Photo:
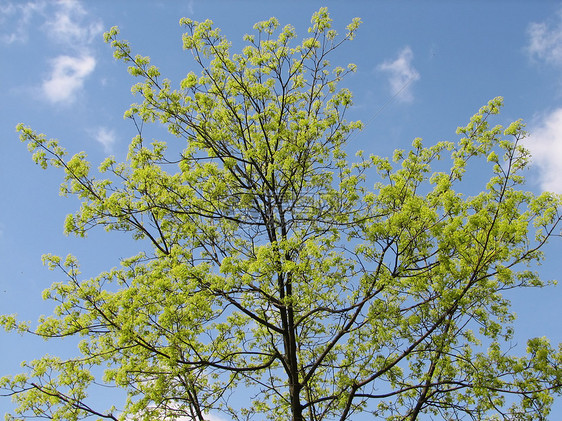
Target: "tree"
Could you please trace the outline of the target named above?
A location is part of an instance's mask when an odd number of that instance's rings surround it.
[[[545,338],[530,339],[525,357],[508,353],[514,317],[502,291],[546,285],[529,266],[542,260],[541,247],[559,230],[561,197],[546,192],[538,196],[521,189],[529,155],[520,143],[526,134],[521,120],[504,129],[490,124],[503,102],[495,97],[457,131],[461,140],[426,147],[416,138],[409,151],[396,150],[392,159],[359,153],[353,164],[348,161],[345,142],[362,124],[344,120],[352,101],[351,92],[336,86],[355,66],[331,68],[327,57],[344,42],[353,38],[360,22],[355,18],[342,38],[334,32],[326,8],[312,16],[310,36],[297,45],[293,27],[280,28],[276,18],[256,24],[241,54],[230,54],[230,44],[209,21],[180,20],[187,30],[182,42],[202,71],[189,73],[176,90],[145,57],[135,55],[113,27],[105,36],[117,58],[129,64],[129,72],[142,80],[132,90],[142,99],[125,113],[138,128],[125,163],[109,157],[98,167],[102,178],[96,178],[84,152],[69,158],[59,143],[22,125],[17,127],[38,165],[59,167],[65,172],[61,192],[79,197],[82,207],[65,221],[65,232],[83,236],[94,227],[127,232],[150,250],[122,260],[121,265],[90,279],[81,279],[77,258],[46,255],[45,264],[64,273],[65,281],[54,283],[44,295],[58,304],[52,316],[40,319],[35,329],[13,316],[2,316],[3,327],[49,338],[80,337],[79,354],[70,360],[47,356],[26,364],[26,373],[1,379],[0,387],[17,402],[17,415],[72,420],[86,418],[134,420],[186,419],[201,421],[214,410],[236,419],[347,420],[364,413],[387,420],[446,419],[543,419],[562,384],[562,352],[551,347]],[[100,382],[126,391],[127,400],[121,407],[96,408],[88,393]],[[143,123],[163,124],[179,141],[183,152],[174,155],[161,140],[147,144],[143,136]],[[489,172],[489,181],[475,197],[462,195],[467,164]],[[430,167],[442,158],[444,172]],[[367,183],[376,176],[374,188]]]

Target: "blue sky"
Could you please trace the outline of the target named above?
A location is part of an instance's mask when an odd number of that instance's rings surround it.
[[[0,0],[0,140],[2,147],[0,175],[3,205],[0,209],[0,313],[18,313],[26,320],[50,311],[51,305],[41,300],[41,291],[60,276],[43,268],[40,257],[43,253],[74,254],[80,259],[85,278],[117,264],[120,258],[134,254],[138,246],[122,235],[93,231],[86,240],[66,237],[62,234],[63,217],[77,208],[77,200],[57,196],[62,174],[53,170],[44,171],[33,164],[25,146],[19,142],[14,128],[20,121],[62,142],[71,153],[85,150],[95,164],[111,153],[123,159],[129,141],[136,133],[134,126],[121,115],[134,100],[130,93],[131,80],[124,65],[114,61],[110,47],[103,43],[102,32],[117,24],[123,37],[131,42],[135,52],[150,56],[165,76],[177,82],[191,70],[188,53],[182,51],[179,19],[184,16],[199,20],[212,19],[232,41],[234,51],[242,45],[242,37],[255,22],[275,15],[282,24],[292,24],[303,37],[311,16],[320,6],[328,6],[336,27],[342,30],[357,15],[363,21],[355,41],[345,44],[333,59],[335,65],[357,64],[359,70],[344,82],[354,92],[355,104],[348,117],[365,121],[367,127],[350,141],[350,151],[361,149],[370,154],[389,155],[395,147],[407,147],[415,137],[422,137],[426,144],[457,139],[454,131],[492,97],[504,96],[505,108],[498,122],[505,124],[522,117],[526,122],[530,135],[528,146],[535,156],[526,187],[532,191],[551,190],[562,194],[562,3],[550,1],[426,1],[233,1],[156,1]],[[516,314],[519,346],[529,337],[548,335],[555,343],[562,342],[561,315],[562,288],[520,292],[511,296]],[[46,352],[73,352],[58,345],[0,332],[0,374],[17,373],[21,359],[30,359]],[[562,242],[556,240],[547,249],[546,261],[540,269],[545,279],[555,279],[561,271]],[[0,398],[0,414],[11,408],[8,399]]]

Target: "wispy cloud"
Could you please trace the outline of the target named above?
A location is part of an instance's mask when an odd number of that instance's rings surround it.
[[[52,68],[49,77],[43,81],[42,88],[43,92],[48,100],[53,103],[71,103],[76,99],[76,95],[84,85],[85,78],[93,72],[96,63],[95,59],[91,56],[74,57],[63,55],[52,60],[51,65]]]
[[[45,1],[33,1],[25,2],[0,2],[0,41],[5,44],[20,43],[25,43],[28,39],[28,28],[34,15],[42,13],[46,5]]]
[[[0,41],[7,44],[18,42],[22,43],[28,40],[30,27],[34,24],[33,17],[37,16],[41,18],[43,23],[36,25],[41,28],[51,40],[72,48],[79,49],[91,43],[103,30],[102,22],[98,19],[93,19],[78,0],[50,0],[13,1],[0,0]]]
[[[559,108],[537,119],[530,131],[530,137],[526,139],[525,146],[531,151],[533,165],[536,167],[540,175],[540,187],[544,190],[562,194],[562,108]]]
[[[559,12],[554,19],[548,22],[535,22],[530,24],[527,29],[528,40],[527,51],[530,57],[551,64],[562,65],[562,12]]]
[[[209,421],[226,421],[225,419],[220,417],[216,415],[211,414],[207,414],[206,417]]]
[[[53,103],[64,103],[69,104],[75,101],[77,95],[83,86],[86,78],[95,70],[96,60],[91,50],[91,45],[94,40],[102,31],[102,22],[89,15],[80,2],[76,0],[58,0],[54,11],[47,16],[44,24],[43,29],[51,40],[63,46],[69,52],[55,57],[51,62],[51,73],[43,80],[42,87],[46,99]]]
[[[540,187],[544,190],[562,194],[562,107],[545,113],[535,118],[529,131],[531,135],[525,141],[525,145],[530,151],[532,155],[532,164],[538,170]],[[562,9],[545,22],[533,22],[527,28],[527,41],[526,50],[531,60],[560,68],[562,64]]]
[[[105,127],[100,127],[92,132],[94,139],[103,146],[104,152],[108,154],[113,152],[113,147],[116,142],[117,137],[114,131]]]
[[[73,103],[84,84],[86,79],[95,69],[96,61],[93,51],[93,43],[97,37],[101,35],[103,28],[101,20],[90,13],[84,7],[85,3],[78,0],[40,0],[18,1],[0,0],[0,41],[5,44],[26,43],[30,36],[38,36],[31,31],[35,27],[45,36],[48,41],[58,48],[59,54],[47,60],[47,64],[36,68],[46,68],[48,73],[43,76],[39,89],[45,99],[54,104],[69,104]]]
[[[413,53],[410,47],[404,47],[399,53],[396,59],[385,61],[376,68],[388,74],[388,79],[392,94],[396,97],[398,101],[405,102],[413,102],[412,83],[420,79],[420,75],[414,67],[412,63],[413,59]]]
[[[187,4],[187,10],[190,16],[194,14],[194,0],[189,0]]]
[[[82,49],[92,43],[93,40],[102,33],[103,28],[101,20],[92,19],[80,3],[75,0],[59,0],[57,3],[58,7],[45,23],[43,28],[49,37],[56,42],[75,49]]]

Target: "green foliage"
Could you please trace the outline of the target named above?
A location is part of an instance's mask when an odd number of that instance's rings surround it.
[[[65,221],[65,232],[83,236],[94,226],[128,232],[136,239],[152,245],[152,251],[124,259],[121,265],[90,279],[82,279],[75,257],[44,256],[49,268],[63,272],[66,281],[53,284],[43,295],[58,304],[53,316],[42,318],[34,331],[11,315],[0,319],[5,328],[52,338],[81,337],[77,358],[66,360],[49,356],[24,364],[25,374],[1,379],[0,387],[16,400],[16,419],[32,416],[69,420],[91,417],[119,420],[204,419],[212,410],[234,419],[311,420],[351,419],[361,412],[386,420],[415,420],[427,415],[445,419],[543,419],[562,384],[562,352],[540,337],[529,341],[526,357],[508,353],[514,316],[502,292],[515,288],[544,286],[544,282],[529,267],[542,259],[541,248],[560,226],[560,197],[546,192],[538,196],[520,189],[529,155],[520,143],[526,132],[520,120],[505,128],[489,125],[502,106],[501,97],[488,102],[459,132],[460,140],[427,147],[417,138],[409,150],[397,150],[392,159],[358,153],[358,163],[348,163],[345,142],[361,124],[343,118],[352,103],[351,92],[336,86],[355,66],[332,68],[328,59],[333,50],[354,36],[360,20],[353,20],[343,37],[337,35],[325,8],[313,15],[309,36],[298,45],[293,26],[280,27],[276,18],[256,24],[241,53],[231,55],[230,44],[211,23],[182,19],[184,48],[190,51],[202,71],[188,73],[176,89],[145,56],[134,55],[128,43],[118,39],[117,27],[104,34],[116,57],[129,65],[129,73],[141,80],[131,90],[141,99],[124,114],[135,121],[162,123],[184,148],[179,158],[168,151],[165,142],[146,143],[141,130],[132,140],[125,163],[110,157],[98,167],[103,179],[95,179],[84,152],[68,158],[60,144],[21,125],[17,127],[38,165],[60,167],[65,174],[60,193],[79,196],[82,207]],[[87,394],[97,381],[126,391],[126,403],[102,409],[90,407]],[[472,162],[490,175],[480,194],[470,197],[462,195],[463,178]],[[431,170],[437,159],[450,164],[448,172]],[[373,189],[365,180],[379,174]]]

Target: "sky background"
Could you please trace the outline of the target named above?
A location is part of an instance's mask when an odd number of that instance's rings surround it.
[[[130,139],[137,133],[133,124],[121,116],[134,100],[129,89],[134,81],[127,73],[125,64],[113,60],[111,48],[103,42],[102,33],[115,25],[120,26],[121,38],[130,40],[134,52],[150,56],[164,76],[177,83],[192,69],[189,53],[182,51],[179,18],[211,19],[233,43],[232,51],[241,50],[243,34],[251,32],[253,23],[276,15],[282,25],[292,24],[304,38],[312,13],[322,6],[328,6],[336,29],[342,30],[357,15],[363,22],[354,41],[346,44],[331,58],[334,65],[356,64],[359,70],[343,83],[354,92],[354,105],[347,118],[364,120],[366,128],[351,139],[349,152],[362,149],[367,153],[389,156],[395,148],[408,147],[414,137],[422,137],[427,145],[443,140],[457,140],[456,127],[466,124],[471,116],[492,97],[503,96],[506,104],[497,122],[506,125],[517,118],[525,119],[530,135],[528,144],[535,158],[525,188],[537,192],[548,189],[562,194],[562,3],[550,1],[324,1],[123,1],[50,1],[0,0],[0,190],[3,203],[0,207],[0,313],[17,313],[30,321],[50,312],[51,304],[41,301],[41,292],[53,282],[63,280],[58,273],[49,272],[41,263],[42,253],[73,254],[81,260],[84,277],[93,276],[135,253],[139,246],[123,235],[94,230],[86,240],[63,236],[63,218],[78,207],[77,199],[58,197],[61,172],[52,169],[44,171],[34,164],[14,130],[19,121],[59,140],[72,153],[84,150],[96,167],[109,153],[123,160]],[[512,293],[513,310],[518,314],[516,344],[522,346],[529,337],[548,335],[555,344],[561,342],[562,287]],[[0,332],[0,375],[18,373],[20,360],[35,358],[48,351],[72,355],[70,347]],[[556,279],[562,268],[562,241],[558,238],[546,250],[546,259],[540,270],[545,279]],[[8,398],[0,398],[0,415],[12,408]],[[562,403],[558,402],[551,419],[562,419]],[[163,140],[177,141],[156,130]]]

